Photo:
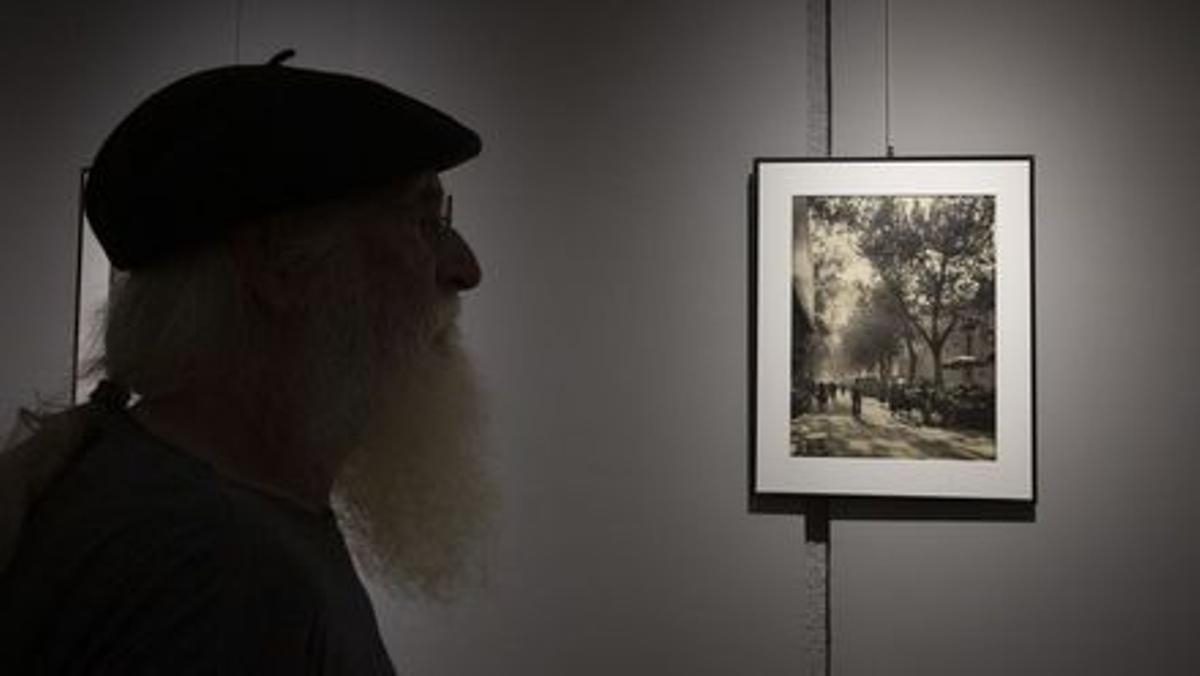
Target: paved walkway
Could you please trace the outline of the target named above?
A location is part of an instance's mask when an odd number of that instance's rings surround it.
[[[837,399],[824,413],[807,414],[792,422],[792,446],[794,455],[849,457],[884,457],[918,459],[994,460],[996,455],[995,442],[990,435],[974,431],[945,429],[934,426],[921,426],[912,421],[893,416],[882,402],[870,397],[863,397],[861,419],[855,419],[851,414],[849,395]]]

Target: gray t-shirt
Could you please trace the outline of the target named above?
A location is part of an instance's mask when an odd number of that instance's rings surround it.
[[[104,434],[75,461],[32,512],[13,561],[0,575],[0,674],[395,674],[379,637],[374,614],[331,511],[311,512],[223,477],[201,460],[173,448],[145,432],[128,414],[105,414]]]

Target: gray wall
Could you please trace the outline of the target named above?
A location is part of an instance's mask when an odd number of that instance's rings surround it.
[[[398,665],[420,674],[787,674],[802,673],[802,521],[792,516],[750,516],[745,509],[745,174],[754,155],[805,153],[805,0],[747,2],[297,2],[245,0],[241,30],[243,59],[264,60],[280,46],[298,47],[300,65],[347,69],[375,76],[453,111],[484,132],[486,155],[450,176],[459,222],[485,262],[485,283],[468,304],[467,330],[492,394],[492,459],[506,496],[487,591],[451,609],[380,600],[380,620]],[[1037,156],[1039,503],[1036,523],[837,522],[832,530],[835,674],[1191,673],[1200,666],[1196,518],[1200,503],[1191,486],[1200,458],[1190,425],[1198,406],[1193,250],[1200,241],[1188,196],[1198,142],[1196,16],[1181,3],[1014,2],[897,0],[893,8],[893,129],[900,154],[1034,152]],[[65,394],[71,351],[73,248],[78,170],[123,112],[154,88],[188,71],[233,59],[235,4],[170,2],[43,3],[36,9],[5,6],[0,22],[0,316],[4,316],[0,417],[32,397]],[[835,0],[835,153],[878,154],[882,151],[881,0]]]
[[[1036,524],[849,523],[836,528],[834,558],[835,666],[843,674],[1200,674],[1200,649],[1194,635],[1200,624],[1200,540],[1195,523],[1200,514],[1200,445],[1195,430],[1198,395],[1196,264],[1200,219],[1187,197],[1195,192],[1200,134],[1197,75],[1200,71],[1200,15],[1190,3],[893,1],[893,127],[898,153],[1032,152],[1037,155],[1038,508]],[[835,3],[842,105],[835,104],[835,152],[850,154],[882,152],[881,2]]]

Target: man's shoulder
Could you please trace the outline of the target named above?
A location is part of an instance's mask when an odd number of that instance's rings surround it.
[[[129,431],[107,432],[81,455],[31,513],[15,556],[0,578],[0,672],[5,663],[55,665],[60,650],[74,656],[94,652],[123,665],[136,657],[135,652],[153,649],[186,655],[204,664],[201,648],[239,651],[229,632],[235,627],[292,623],[279,632],[302,635],[321,607],[317,589],[289,549],[223,490],[219,480],[204,464]]]
[[[274,577],[287,577],[290,568],[288,551],[269,535],[269,526],[260,523],[238,501],[230,499],[211,467],[136,430],[118,425],[110,428],[71,465],[31,513],[10,573],[19,575],[22,566],[35,568],[43,579],[49,575],[71,580],[108,574],[126,578],[128,584],[166,574],[202,587],[219,585],[230,578],[244,577],[251,568],[270,568]]]

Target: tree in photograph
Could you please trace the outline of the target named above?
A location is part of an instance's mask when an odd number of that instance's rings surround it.
[[[811,200],[814,223],[841,224],[857,233],[859,250],[871,263],[880,280],[880,287],[894,299],[896,309],[905,317],[911,330],[928,348],[933,365],[935,386],[940,390],[943,386],[942,362],[944,346],[952,333],[964,320],[994,312],[995,257],[993,239],[995,202],[991,195],[911,197],[828,197]]]
[[[994,292],[995,263],[993,238],[994,222],[994,199],[989,196],[940,196],[929,198],[887,197],[877,201],[877,207],[869,217],[856,219],[853,224],[860,229],[860,251],[871,261],[884,287],[892,296],[912,328],[928,347],[933,366],[935,388],[943,388],[943,349],[949,337],[964,319],[994,310]]]
[[[905,373],[905,380],[910,383],[915,381],[920,359],[919,343],[920,339],[900,304],[892,293],[881,284],[861,289],[861,297],[878,321],[890,327],[894,334],[894,339],[903,344],[907,362]]]

